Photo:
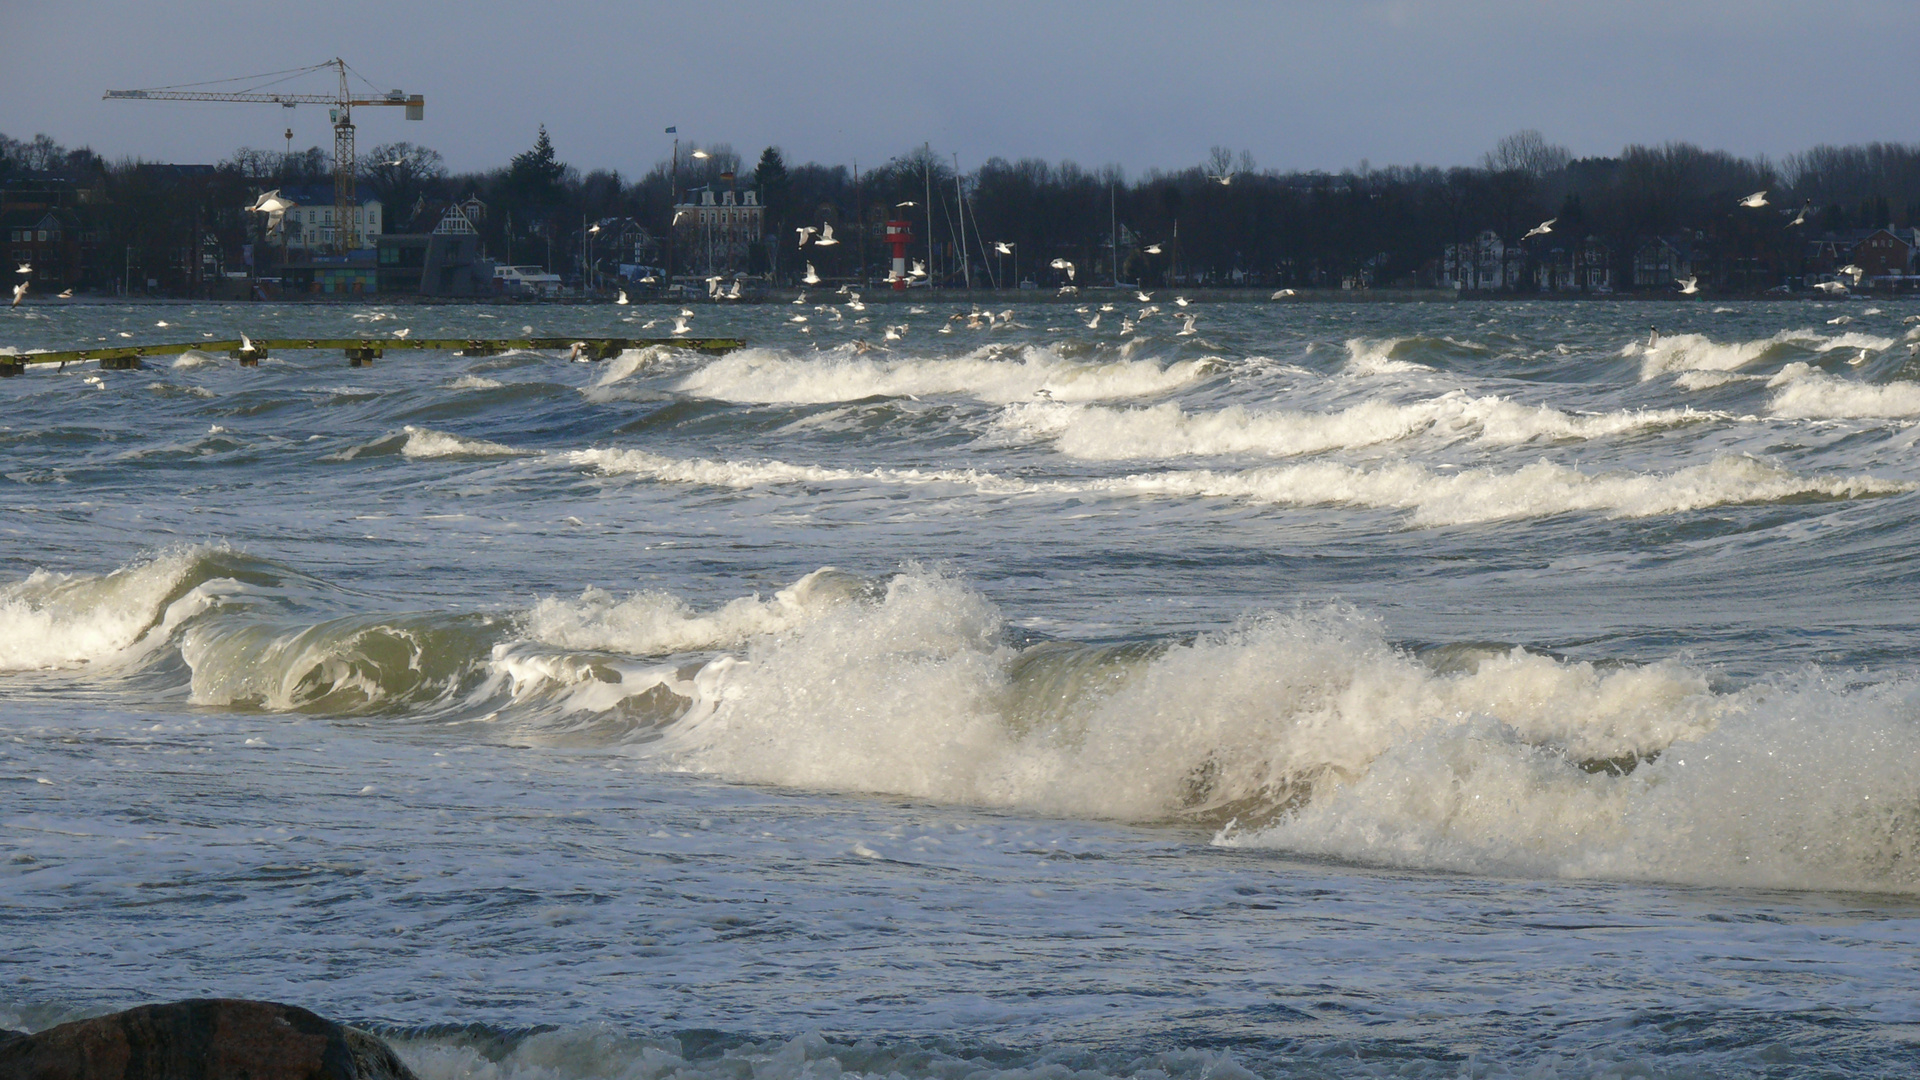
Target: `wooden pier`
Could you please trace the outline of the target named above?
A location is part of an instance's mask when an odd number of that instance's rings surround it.
[[[491,356],[514,350],[567,352],[573,359],[598,361],[613,358],[625,350],[664,346],[720,354],[744,347],[744,340],[728,338],[525,337],[521,338],[380,339],[340,338],[202,340],[196,342],[101,346],[69,350],[0,355],[0,378],[23,374],[30,365],[96,362],[104,370],[128,370],[140,367],[142,359],[193,352],[228,355],[243,366],[257,366],[260,360],[285,351],[340,350],[351,367],[366,367],[389,351],[446,351],[469,357]]]

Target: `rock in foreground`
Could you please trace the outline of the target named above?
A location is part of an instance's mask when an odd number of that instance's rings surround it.
[[[17,1039],[0,1033],[0,1080],[418,1080],[382,1040],[294,1006],[246,1000],[200,999],[140,1007],[103,1017],[66,1024]]]

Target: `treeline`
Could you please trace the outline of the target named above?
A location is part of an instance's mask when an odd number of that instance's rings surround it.
[[[1446,246],[1472,242],[1488,230],[1511,244],[1543,220],[1557,219],[1548,243],[1580,244],[1610,260],[1617,288],[1630,284],[1633,253],[1652,242],[1680,237],[1694,247],[1704,282],[1776,282],[1796,273],[1808,240],[1855,230],[1920,225],[1920,145],[1820,146],[1773,163],[1679,143],[1625,147],[1618,156],[1576,158],[1531,130],[1509,136],[1472,167],[1368,166],[1336,173],[1260,170],[1250,154],[1217,147],[1200,165],[1128,178],[1120,169],[997,157],[956,175],[954,161],[920,147],[857,174],[850,166],[787,162],[775,147],[748,163],[728,145],[681,142],[678,155],[638,177],[569,167],[542,128],[531,148],[496,170],[455,174],[431,148],[394,142],[363,152],[361,178],[385,204],[388,231],[425,231],[445,204],[477,195],[489,208],[479,228],[495,258],[546,263],[563,274],[579,266],[588,223],[621,222],[624,251],[595,250],[596,262],[667,262],[673,193],[731,186],[760,193],[770,237],[744,269],[791,281],[804,269],[794,227],[830,223],[844,243],[803,253],[824,277],[885,274],[884,222],[907,219],[916,233],[915,258],[928,258],[936,278],[1007,287],[1026,277],[1049,287],[1066,279],[1053,260],[1075,263],[1078,281],[1324,287],[1353,282],[1385,287],[1431,284]],[[23,142],[0,136],[0,182],[10,191],[53,177],[98,192],[88,200],[99,222],[101,259],[145,258],[204,229],[244,241],[253,225],[240,211],[260,189],[332,182],[327,152],[242,149],[212,168],[191,173],[62,147],[44,135]],[[1768,191],[1766,208],[1743,207],[1744,196]],[[675,266],[685,271],[689,253],[682,243]]]

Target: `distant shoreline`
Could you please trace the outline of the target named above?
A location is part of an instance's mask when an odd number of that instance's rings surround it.
[[[1465,292],[1441,289],[1302,290],[1277,300],[1264,288],[1220,288],[1182,289],[1163,287],[1150,290],[1151,303],[1167,304],[1180,295],[1195,303],[1354,304],[1395,303],[1630,301],[1679,303],[1816,301],[1830,302],[1836,299],[1820,293],[1730,293],[1683,298],[1676,293],[1638,292],[1609,294]],[[64,299],[27,297],[20,306],[154,306],[290,304],[324,306],[445,306],[554,307],[615,306],[608,297],[446,297],[397,294],[349,297],[298,295],[268,299],[78,296]],[[896,304],[1014,303],[1072,305],[1093,301],[1138,303],[1133,286],[1085,286],[1079,294],[1061,296],[1052,291],[1000,289],[922,289],[901,293],[879,286],[854,286],[864,302]],[[758,297],[719,301],[706,298],[634,297],[629,306],[751,306],[792,302],[803,294],[827,304],[840,294],[834,289],[770,289]],[[1855,293],[1838,299],[1897,301],[1901,294]]]

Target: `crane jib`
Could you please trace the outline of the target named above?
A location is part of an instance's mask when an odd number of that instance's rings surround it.
[[[339,75],[339,90],[334,95],[268,93],[249,91],[227,93],[160,88],[105,91],[105,99],[130,100],[195,101],[276,104],[291,108],[299,104],[326,104],[334,106],[331,117],[335,131],[334,178],[335,196],[335,249],[344,252],[357,246],[359,240],[355,226],[359,212],[355,158],[354,129],[350,110],[356,106],[403,106],[405,119],[415,122],[424,118],[424,96],[395,90],[376,98],[356,97],[349,87],[345,62],[337,58],[315,67],[333,67]]]

